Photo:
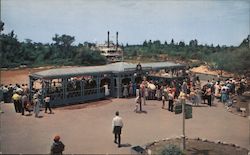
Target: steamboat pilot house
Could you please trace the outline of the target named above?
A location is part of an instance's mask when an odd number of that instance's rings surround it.
[[[101,55],[105,56],[109,63],[124,61],[122,59],[123,55],[123,51],[121,47],[119,46],[118,39],[118,32],[116,32],[116,44],[112,41],[110,41],[109,36],[109,32],[108,30],[108,35],[107,42],[106,42],[103,44],[97,44],[95,48],[94,46],[95,50],[96,50],[100,51]]]

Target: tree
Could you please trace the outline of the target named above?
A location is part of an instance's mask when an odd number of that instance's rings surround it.
[[[174,45],[174,39],[171,40],[171,45]]]
[[[189,43],[190,48],[191,47],[195,47],[198,46],[198,42],[195,38],[195,40],[191,40]]]
[[[56,36],[51,39],[56,42],[55,43],[54,45],[61,51],[61,54],[59,54],[63,57],[67,57],[72,56],[73,52],[72,50],[73,50],[72,46],[71,46],[72,44],[75,40],[76,39],[72,36],[64,34],[61,36],[60,36],[57,34],[54,35]]]
[[[160,40],[157,40],[152,43],[157,47],[160,47],[161,45],[161,44]]]
[[[250,35],[248,35],[248,37],[243,40],[239,47],[246,47],[250,48]]]
[[[59,39],[59,35],[57,34],[54,35],[56,36],[51,39],[54,41],[55,41],[55,45],[59,45],[60,40]]]
[[[180,47],[185,47],[185,45],[184,41],[180,41],[179,44]]]
[[[146,39],[143,43],[143,46],[146,47],[147,47],[148,44]]]
[[[27,44],[31,44],[32,42],[32,40],[30,39],[25,39],[25,41]]]
[[[3,23],[0,19],[0,34],[2,30],[3,32],[4,28],[4,21]]]

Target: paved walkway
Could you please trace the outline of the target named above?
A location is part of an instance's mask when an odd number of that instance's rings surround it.
[[[88,107],[79,109],[70,107],[54,109],[55,114],[46,114],[41,111],[42,118],[35,118],[34,115],[30,116],[21,116],[21,114],[16,114],[12,104],[5,104],[1,105],[4,112],[1,116],[0,140],[1,144],[0,150],[3,154],[26,153],[30,153],[34,154],[41,153],[45,154],[49,152],[53,136],[58,133],[66,146],[64,153],[74,154],[81,153],[90,153],[119,154],[130,153],[130,146],[140,145],[144,145],[155,140],[159,140],[170,137],[180,136],[182,131],[182,119],[181,115],[176,115],[161,108],[161,101],[148,101],[146,106],[143,107],[147,113],[134,113],[134,99],[114,99],[110,100],[106,100],[95,103]],[[249,149],[249,119],[227,112],[225,108],[219,103],[212,107],[202,106],[193,108],[193,118],[186,121],[186,135],[191,138],[200,137],[215,141],[219,140],[230,143],[234,143]],[[122,143],[124,147],[118,148],[113,142],[113,138],[111,126],[111,121],[116,110],[120,110],[120,114],[124,121],[124,127],[122,133]],[[80,107],[78,105],[74,107]]]

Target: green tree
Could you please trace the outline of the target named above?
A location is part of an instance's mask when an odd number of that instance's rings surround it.
[[[174,39],[172,37],[171,44],[172,45],[174,45]]]
[[[3,32],[4,28],[4,21],[3,23],[0,19],[0,34],[2,30]]]

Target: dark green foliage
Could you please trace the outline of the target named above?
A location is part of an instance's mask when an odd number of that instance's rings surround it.
[[[33,42],[29,39],[26,39],[25,42],[19,42],[16,36],[12,30],[10,34],[0,34],[0,55],[1,61],[0,67],[9,68],[17,67],[21,65],[26,65],[31,67],[35,66],[54,65],[97,65],[106,64],[106,58],[100,55],[100,53],[96,51],[91,51],[90,48],[91,47],[90,44],[84,45],[80,44],[77,46],[72,45],[75,39],[74,37],[67,35],[62,35],[60,36],[57,34],[51,39],[55,42],[52,44],[45,44]]]
[[[250,54],[249,41],[250,37],[248,35],[248,38],[243,40],[239,47],[235,47],[231,46],[230,47],[217,45],[215,48],[212,43],[209,47],[209,45],[199,45],[196,39],[190,41],[187,46],[182,40],[177,45],[174,41],[174,39],[171,40],[170,44],[165,43],[163,44],[159,41],[144,41],[142,45],[129,45],[124,48],[124,55],[126,59],[133,59],[138,57],[138,56],[145,59],[150,58],[156,58],[160,54],[165,54],[169,56],[167,57],[173,58],[177,58],[181,60],[187,60],[194,59],[199,60],[199,64],[201,62],[208,63],[211,67],[228,71],[239,73],[243,73],[250,70]],[[156,59],[155,61],[160,61]]]
[[[0,32],[4,30],[4,24],[0,19]]]
[[[78,47],[77,51],[77,55],[75,55],[74,60],[75,63],[81,65],[79,64],[92,65],[101,65],[106,64],[106,59],[105,57],[100,55],[98,51],[94,51],[89,49],[88,47],[82,46],[80,47]]]
[[[183,155],[183,154],[180,148],[175,145],[171,144],[169,145],[168,145],[164,148],[160,154],[161,155]]]

